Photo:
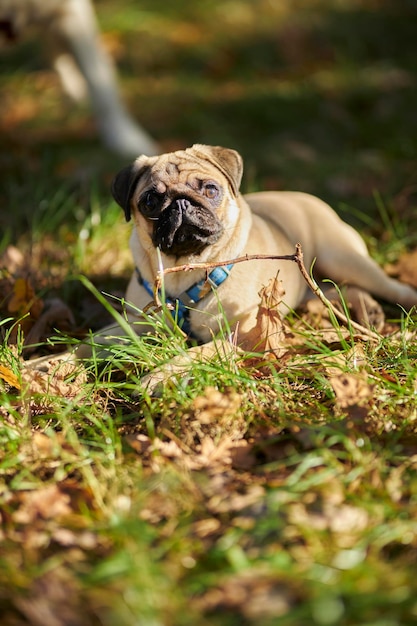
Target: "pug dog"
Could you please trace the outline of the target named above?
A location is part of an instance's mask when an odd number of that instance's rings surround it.
[[[316,197],[302,192],[283,191],[259,192],[241,195],[239,191],[243,170],[242,157],[233,149],[197,144],[189,148],[154,157],[141,156],[117,174],[112,185],[112,192],[116,202],[123,208],[127,222],[133,218],[134,226],[131,238],[131,248],[136,268],[127,289],[126,300],[141,312],[152,299],[154,282],[160,269],[196,263],[219,263],[247,255],[292,255],[297,242],[302,244],[305,265],[309,268],[315,259],[314,271],[317,277],[327,278],[339,285],[355,287],[361,295],[360,300],[369,316],[379,319],[380,306],[370,295],[400,305],[408,310],[417,304],[417,290],[390,277],[370,258],[363,240],[351,226],[341,220],[331,207]],[[198,269],[167,274],[164,279],[164,291],[167,299],[174,304],[175,314],[187,335],[204,344],[218,333],[222,317],[226,315],[230,327],[237,330],[237,344],[244,349],[253,347],[253,336],[249,345],[248,340],[255,325],[260,298],[258,293],[271,277],[280,276],[285,293],[279,308],[283,316],[295,308],[306,298],[308,287],[296,264],[281,260],[254,260],[212,270]],[[135,314],[130,312],[130,321],[135,322]],[[139,324],[140,333],[147,328]]]

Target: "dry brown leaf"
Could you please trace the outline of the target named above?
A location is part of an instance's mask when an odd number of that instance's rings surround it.
[[[404,483],[403,476],[406,469],[405,464],[397,467],[392,468],[387,478],[384,483],[386,490],[393,502],[400,502],[404,492],[406,488]]]
[[[15,317],[19,318],[19,324],[15,324],[10,330],[9,339],[9,344],[16,344],[19,333],[22,332],[24,337],[28,333],[42,312],[44,305],[43,301],[36,296],[31,281],[27,278],[20,277],[15,280],[11,280],[10,277],[3,282],[2,286],[7,304],[7,311]]]
[[[17,278],[13,287],[13,293],[8,305],[8,311],[19,316],[29,313],[36,319],[38,318],[44,306],[42,300],[36,297],[33,287],[29,279],[25,278]]]
[[[170,438],[169,442],[156,437],[152,440],[146,435],[139,434],[126,436],[125,440],[135,451],[139,453],[146,464],[150,463],[153,470],[158,471],[162,463],[167,461],[174,462],[186,470],[197,470],[208,468],[213,471],[231,466],[233,449],[237,444],[230,436],[225,435],[215,440],[209,436],[205,435],[194,451],[171,433],[165,430],[165,434]],[[158,452],[157,457],[152,453]]]
[[[242,613],[242,621],[247,620],[260,623],[266,618],[269,623],[271,617],[277,619],[286,614],[295,600],[293,592],[281,585],[279,581],[267,576],[264,572],[257,570],[253,569],[228,577],[223,577],[219,582],[219,586],[212,588],[194,603],[206,612],[218,613],[225,610]]]
[[[12,370],[8,367],[4,365],[0,364],[0,378],[3,380],[12,387],[16,389],[20,389],[20,384],[19,380]]]
[[[39,431],[35,431],[32,436],[31,441],[33,453],[36,458],[47,459],[55,459],[61,456],[64,451],[67,458],[70,455],[76,458],[77,452],[74,447],[66,438],[64,432],[54,432],[52,437],[50,437]]]
[[[366,353],[363,344],[356,342],[349,350],[337,353],[333,353],[330,357],[326,354],[320,359],[320,355],[317,357],[324,367],[326,374],[330,377],[338,377],[345,368],[353,368],[355,372],[364,370],[366,367],[368,362]]]
[[[408,283],[413,286],[417,287],[417,249],[402,255],[396,264],[388,265],[384,268],[388,273],[398,278],[402,282]]]
[[[202,424],[209,424],[215,421],[222,421],[222,418],[235,414],[240,408],[242,399],[240,395],[232,389],[226,392],[222,392],[210,386],[205,389],[204,394],[195,398],[192,405],[195,418]]]
[[[238,512],[248,508],[257,503],[265,497],[265,489],[260,485],[256,483],[248,486],[244,493],[235,492],[236,483],[234,482],[230,487],[230,489],[213,489],[214,493],[207,501],[207,507],[210,512],[214,514],[219,514],[231,512]]]
[[[234,446],[234,442],[231,437],[226,436],[222,437],[218,442],[207,436],[202,439],[199,453],[190,457],[188,456],[190,469],[201,469],[205,467],[209,467],[213,469],[216,465],[225,466],[230,466],[232,461],[231,452]]]
[[[343,373],[330,377],[330,382],[335,393],[337,406],[343,409],[356,405],[362,406],[368,403],[369,399],[373,397],[373,388],[368,382],[366,374],[358,372],[360,373],[347,374]]]
[[[249,441],[243,440],[236,442],[232,451],[232,467],[240,470],[244,469],[249,470],[255,467],[275,462],[279,460],[287,458],[291,449],[294,445],[294,441],[300,441],[304,448],[311,447],[311,443],[306,441],[309,433],[311,429],[297,429],[297,433],[292,433],[291,436],[280,431],[265,433],[257,433],[255,437]]]
[[[348,340],[352,337],[347,328],[341,327],[337,330],[333,327],[320,327],[320,322],[317,322],[317,328],[313,326],[306,316],[303,313],[303,317],[296,323],[292,329],[292,336],[287,332],[287,343],[291,350],[292,354],[299,354],[314,353],[318,359],[320,356],[314,346],[320,346],[323,344],[333,349],[339,347],[344,340]],[[306,321],[309,326],[306,331]],[[308,338],[308,343],[305,342]]]
[[[153,441],[152,447],[152,451],[158,450],[161,455],[169,459],[182,459],[184,455],[182,448],[178,445],[176,441],[164,441],[156,437]]]
[[[281,314],[277,311],[285,293],[282,282],[276,277],[269,280],[268,284],[262,288],[259,294],[261,300],[258,308],[256,324],[245,338],[245,343],[251,349],[258,352],[272,352],[276,358],[280,358],[287,350],[285,343],[285,332]]]
[[[41,458],[47,458],[53,456],[54,449],[56,444],[54,443],[53,439],[38,431],[34,431],[32,438],[33,447],[37,455]],[[58,436],[61,433],[57,433]]]
[[[350,430],[358,428],[363,433],[369,431],[369,423],[367,419],[372,407],[372,400],[374,393],[374,387],[368,383],[365,371],[351,374],[347,374],[341,373],[337,375],[330,377],[330,382],[335,394],[335,409],[337,414],[343,413],[348,419],[347,426]]]
[[[341,502],[325,501],[322,508],[316,506],[312,508],[301,502],[293,503],[288,506],[288,519],[290,524],[303,528],[310,528],[321,532],[327,530],[332,532],[334,541],[339,548],[350,548],[356,546],[359,538],[368,527],[370,522],[369,515],[365,509],[360,507],[345,504]]]
[[[352,320],[356,320],[365,325],[364,329],[350,328],[342,324],[335,326],[328,307],[318,298],[310,298],[299,308],[302,313],[302,317],[296,326],[302,333],[305,328],[307,323],[309,337],[313,336],[324,343],[328,345],[340,343],[344,340],[351,340],[352,336],[356,339],[367,341],[371,338],[366,332],[368,325],[374,326],[381,330],[383,323],[383,313],[379,306],[376,312],[374,305],[371,309],[371,304],[376,305],[375,301],[367,294],[354,288],[350,288],[349,292],[344,294],[344,297],[352,299],[347,301],[348,307],[352,306],[350,313]],[[336,291],[332,291],[325,294],[332,304],[337,309],[342,313],[340,299]],[[361,308],[365,304],[365,309]],[[368,322],[364,322],[367,317]],[[315,329],[311,333],[311,328]]]
[[[71,513],[70,500],[70,496],[62,492],[56,484],[54,484],[29,492],[22,493],[19,497],[21,505],[13,514],[13,519],[15,523],[22,524],[33,524],[40,518],[45,520],[50,519],[61,518]]]
[[[38,394],[71,398],[77,397],[84,393],[84,387],[87,380],[87,372],[77,363],[73,362],[71,356],[67,354],[47,359],[36,360],[35,362],[27,361],[22,370],[22,383],[28,396],[31,397]],[[47,402],[49,398],[45,397],[43,401]]]
[[[232,452],[232,468],[239,470],[250,470],[254,468],[258,463],[255,447],[253,442],[249,442],[243,439],[236,443]]]
[[[51,537],[56,543],[66,547],[78,547],[84,550],[91,550],[97,547],[98,543],[98,537],[93,533],[86,530],[79,532],[74,532],[73,530],[63,527],[61,527],[54,530]]]
[[[193,530],[198,537],[203,538],[207,537],[219,531],[221,527],[221,523],[216,517],[211,517],[194,522],[193,526]]]
[[[329,310],[322,301],[318,298],[308,298],[301,306],[300,308],[303,312],[303,318],[306,317],[311,325],[315,328],[334,328],[329,318]]]
[[[345,548],[349,545],[354,545],[358,534],[362,533],[367,527],[369,523],[369,516],[366,510],[362,508],[349,505],[343,504],[336,507],[334,506],[325,507],[325,511],[328,522],[328,525],[332,532],[341,535],[349,536],[349,542],[345,541]],[[352,535],[356,536],[353,539]]]
[[[133,433],[135,434],[129,434],[125,435],[124,440],[132,449],[142,456],[146,455],[149,451],[152,445],[152,441],[149,436],[139,433],[140,434]]]

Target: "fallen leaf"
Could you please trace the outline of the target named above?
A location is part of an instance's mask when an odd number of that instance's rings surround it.
[[[218,532],[221,527],[220,521],[214,517],[210,517],[212,518],[207,518],[194,522],[193,526],[193,530],[198,537],[204,538]]]
[[[129,446],[139,454],[143,456],[149,452],[152,445],[152,441],[149,436],[140,433],[138,434],[129,434],[125,435],[124,440]]]
[[[391,275],[397,277],[401,281],[417,287],[417,249],[413,250],[413,251],[403,254],[395,264],[385,266],[385,270]]]
[[[355,370],[355,372],[362,371],[366,368],[368,362],[366,353],[363,344],[356,342],[352,347],[345,351],[337,353],[333,353],[330,355],[324,354],[322,359],[317,358],[321,361],[327,375],[331,378],[337,378],[346,368]]]
[[[13,293],[8,305],[8,312],[17,314],[19,316],[29,313],[36,319],[38,318],[43,308],[43,303],[41,299],[37,298],[31,283],[29,279],[25,278],[17,278],[13,287]]]
[[[25,392],[30,398],[36,395],[43,395],[43,402],[48,403],[52,396],[71,398],[82,395],[85,391],[85,386],[87,379],[87,373],[78,363],[74,362],[72,355],[66,353],[55,357],[43,358],[32,361],[26,361],[22,371],[22,386],[24,386]]]
[[[337,406],[343,409],[356,405],[365,405],[373,395],[373,387],[368,383],[366,374],[360,373],[356,373],[350,374],[340,373],[340,374],[330,377],[330,382],[335,394]]]
[[[19,497],[21,503],[19,508],[13,514],[13,519],[15,523],[22,524],[33,524],[36,520],[40,518],[45,520],[50,519],[60,518],[71,513],[70,501],[70,497],[61,491],[57,485],[53,484],[36,490],[22,493]]]
[[[86,530],[80,532],[76,532],[67,528],[61,527],[54,530],[52,534],[52,539],[59,544],[66,547],[72,547],[74,546],[79,547],[84,550],[91,550],[97,547],[98,539],[94,533]]]
[[[0,364],[0,378],[3,380],[12,387],[16,389],[20,389],[20,383],[18,378],[11,369],[4,365]]]
[[[329,527],[333,533],[344,535],[348,535],[350,540],[352,535],[356,536],[362,532],[367,528],[369,521],[369,516],[365,509],[350,505],[343,504],[336,507],[332,505],[324,508],[327,518]]]
[[[184,435],[181,440],[191,448],[200,450],[201,445],[206,437],[216,440],[227,435],[231,440],[236,441],[242,438],[248,427],[247,421],[241,410],[242,396],[231,387],[221,391],[209,385],[202,395],[195,398],[190,407],[189,411],[184,414],[182,421]]]
[[[213,469],[216,465],[220,464],[222,467],[231,465],[231,451],[234,445],[233,440],[227,436],[222,437],[218,442],[207,436],[202,439],[200,449],[200,453],[190,458],[191,464],[190,462],[191,469],[199,469],[206,467]]]
[[[278,308],[285,294],[282,282],[276,277],[269,280],[268,284],[259,291],[260,301],[255,325],[245,338],[245,344],[248,348],[258,352],[271,352],[278,360],[287,350],[285,343],[286,338],[284,324]]]
[[[247,621],[260,623],[264,620],[270,624],[271,617],[275,620],[287,613],[295,600],[295,594],[278,580],[252,568],[251,570],[220,579],[218,586],[212,588],[201,597],[195,600],[194,604],[206,612],[216,614],[229,611],[240,614],[242,623]]]
[[[210,386],[205,389],[204,394],[196,397],[193,402],[192,406],[195,418],[202,424],[208,424],[230,415],[235,414],[240,407],[241,403],[241,396],[233,390],[226,392],[222,392]]]

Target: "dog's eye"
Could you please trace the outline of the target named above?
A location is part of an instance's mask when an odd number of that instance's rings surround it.
[[[148,191],[141,199],[139,206],[143,213],[150,216],[158,212],[161,206],[161,195],[153,191]]]
[[[209,199],[215,199],[217,198],[219,194],[219,190],[217,186],[213,183],[206,183],[204,186],[203,191],[204,195]]]
[[[158,204],[158,200],[159,200],[155,194],[151,192],[148,192],[145,196],[144,203],[145,207],[150,210],[153,210],[156,206]]]

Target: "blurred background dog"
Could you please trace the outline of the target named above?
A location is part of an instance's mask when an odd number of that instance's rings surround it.
[[[98,129],[103,141],[111,150],[126,156],[135,156],[141,153],[150,155],[159,153],[158,147],[148,133],[130,116],[123,103],[118,89],[112,60],[100,40],[100,34],[92,3],[88,0],[0,0],[0,31],[9,42],[16,41],[25,36],[29,30],[36,29],[38,37],[40,37],[55,69],[59,75],[65,92],[75,101],[80,101],[88,95],[93,109]]]

